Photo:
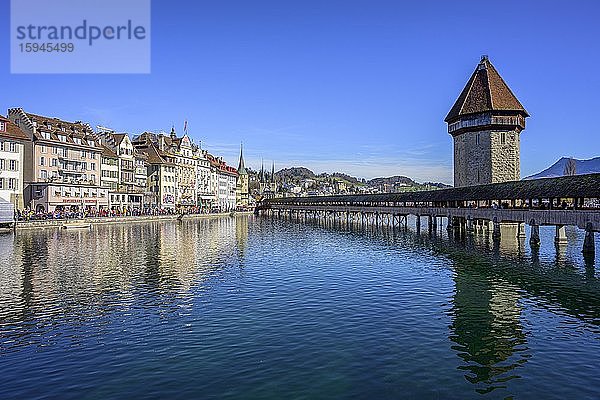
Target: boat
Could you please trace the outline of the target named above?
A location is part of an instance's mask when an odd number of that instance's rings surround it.
[[[92,225],[88,223],[65,223],[62,225],[62,229],[91,229],[91,227]]]

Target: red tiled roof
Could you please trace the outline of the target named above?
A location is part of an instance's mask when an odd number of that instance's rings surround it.
[[[102,151],[102,156],[105,157],[114,158],[118,158],[118,155],[112,150],[108,147],[103,144],[101,145]]]
[[[30,140],[26,134],[16,125],[6,118],[0,115],[0,122],[4,122],[5,126],[5,130],[0,131],[0,137],[10,139],[21,141],[26,141]]]

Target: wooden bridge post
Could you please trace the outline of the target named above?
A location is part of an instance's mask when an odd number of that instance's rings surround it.
[[[453,217],[449,214],[447,217],[447,228],[446,228],[448,232],[452,232],[454,228],[453,227]]]
[[[556,229],[554,242],[556,246],[566,245],[567,244],[567,240],[565,226],[561,225],[558,225],[555,227]]]
[[[531,220],[530,223],[531,230],[530,243],[530,247],[534,249],[539,249],[541,242],[539,234],[539,225],[534,221],[536,220]]]
[[[583,247],[583,251],[584,255],[590,257],[594,257],[595,255],[595,237],[592,224],[588,223],[586,226],[586,230],[584,242]]]
[[[501,239],[501,235],[500,224],[497,218],[495,217],[494,216],[493,223],[493,232],[492,236],[494,241],[498,241]]]
[[[526,234],[525,223],[518,223],[517,236],[518,239],[522,239],[526,238]]]
[[[474,231],[473,220],[471,216],[468,216],[467,219],[466,233],[470,236],[474,235]]]
[[[420,221],[421,216],[420,215],[416,215],[416,228],[417,234],[420,234],[421,226],[421,219]]]

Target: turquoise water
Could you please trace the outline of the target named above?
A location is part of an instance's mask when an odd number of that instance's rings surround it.
[[[0,236],[0,399],[106,399],[110,398],[187,399],[373,399],[428,398],[434,399],[559,398],[594,399],[600,397],[600,291],[599,272],[581,258],[581,232],[569,230],[569,245],[556,254],[550,228],[542,231],[542,247],[538,255],[506,234],[498,247],[483,232],[470,240],[450,239],[444,234],[429,235],[383,229],[366,231],[328,228],[250,217],[231,217],[180,222],[96,226],[90,231],[36,231]]]

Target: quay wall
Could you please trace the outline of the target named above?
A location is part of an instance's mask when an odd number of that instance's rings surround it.
[[[45,220],[29,221],[19,221],[16,226],[16,231],[24,230],[61,228],[65,223],[74,224],[114,224],[156,222],[172,221],[177,220],[178,215],[160,215],[156,216],[139,216],[117,217],[85,218]],[[213,214],[194,214],[184,215],[183,220],[200,219],[225,217],[232,215],[229,213],[217,213]],[[253,212],[236,212],[235,215],[249,215]]]

